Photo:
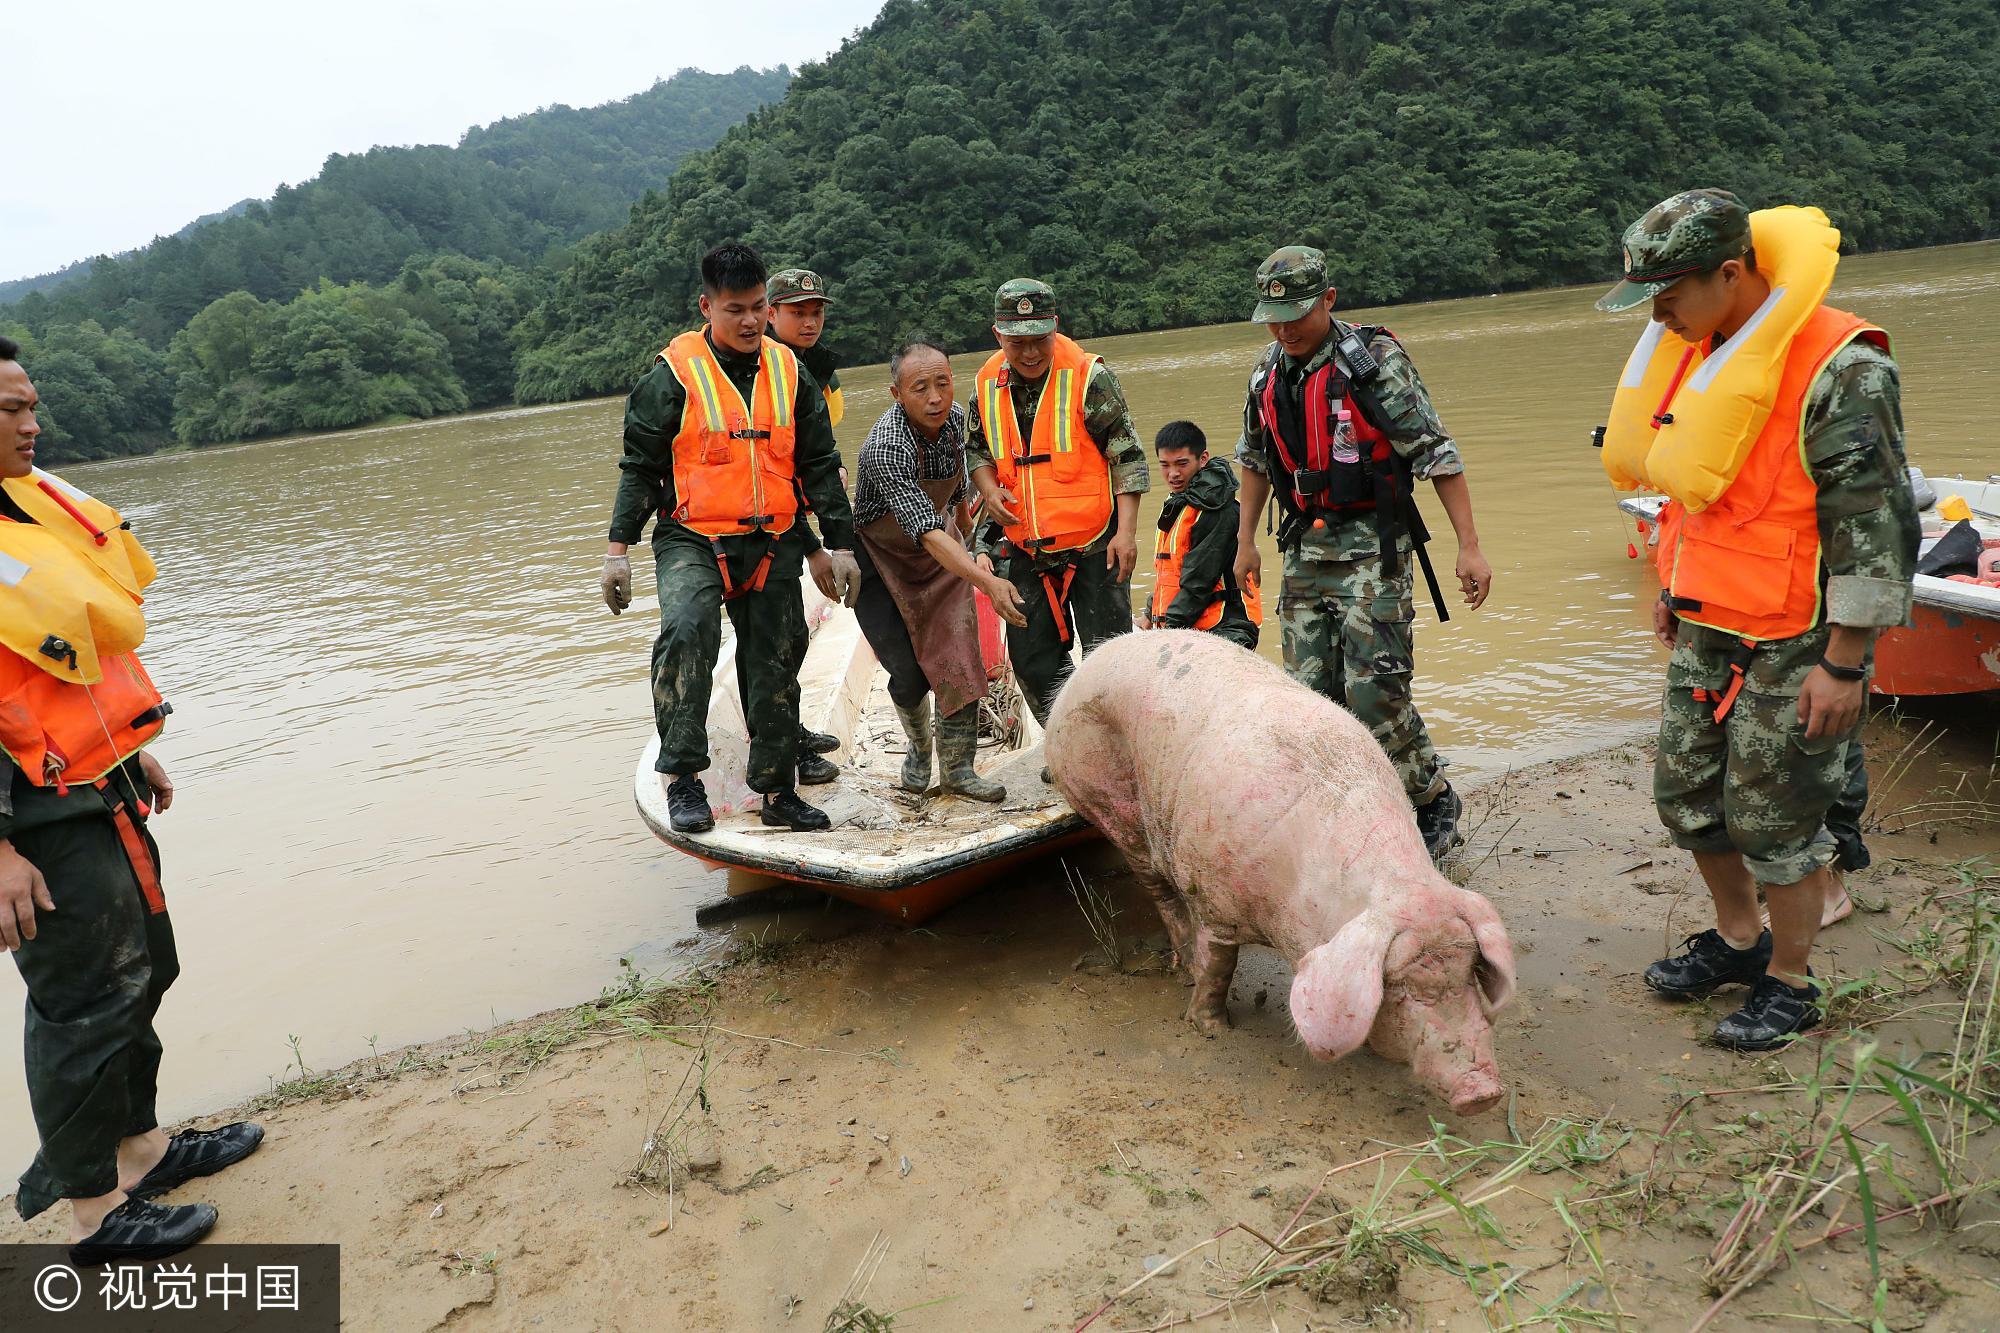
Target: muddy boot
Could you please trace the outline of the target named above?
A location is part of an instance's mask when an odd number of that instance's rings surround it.
[[[1458,829],[1458,821],[1463,809],[1461,798],[1447,782],[1442,792],[1425,805],[1416,809],[1416,821],[1433,862],[1441,863],[1444,857],[1463,840]]]
[[[1006,797],[1005,786],[977,774],[974,765],[978,737],[979,711],[977,705],[970,705],[951,716],[937,716],[937,747],[941,770],[940,786],[945,793],[989,803],[1002,802]]]
[[[927,790],[931,780],[933,739],[931,711],[927,699],[921,699],[910,707],[896,706],[896,713],[908,740],[908,751],[902,767],[899,788],[919,795]]]

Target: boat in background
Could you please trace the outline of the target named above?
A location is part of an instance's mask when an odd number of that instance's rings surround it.
[[[2000,587],[1964,578],[1942,578],[1919,574],[1914,579],[1911,624],[1883,632],[1876,641],[1873,691],[1896,695],[1952,695],[2000,689]],[[1912,468],[1910,474],[1923,525],[1922,552],[1926,552],[1963,517],[1971,522],[1990,549],[2000,545],[2000,475],[1978,482],[1959,477],[1931,478]],[[1617,505],[1635,524],[1648,555],[1658,540],[1658,515],[1666,500],[1657,494],[1621,497]],[[1635,544],[1627,549],[1636,558],[1642,548]]]
[[[913,925],[944,909],[1023,861],[1097,836],[1053,788],[1041,781],[1042,735],[1004,664],[1004,634],[996,612],[981,598],[981,639],[994,688],[985,704],[978,771],[1007,786],[1008,799],[995,805],[935,794],[916,796],[896,786],[907,744],[886,689],[887,679],[851,611],[825,598],[809,580],[802,580],[811,643],[800,676],[803,725],[838,737],[840,776],[831,784],[802,788],[801,795],[828,813],[834,827],[817,833],[765,827],[759,818],[760,798],[746,786],[747,728],[737,687],[733,636],[718,657],[708,719],[712,766],[702,774],[717,821],[707,833],[683,834],[671,828],[662,776],[654,770],[659,738],[652,736],[634,768],[634,798],[643,820],[667,844],[710,865],[753,872],[731,877],[730,896],[758,892],[781,880],[804,885]]]

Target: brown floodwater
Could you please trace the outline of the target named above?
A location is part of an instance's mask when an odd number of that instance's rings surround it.
[[[619,443],[620,401],[603,400],[128,460],[73,469],[75,480],[123,509],[162,566],[149,605],[148,661],[178,710],[159,750],[180,788],[175,809],[157,822],[184,973],[164,1005],[162,1114],[174,1118],[262,1088],[300,1051],[312,1067],[590,997],[626,958],[643,970],[664,970],[700,943],[694,908],[722,895],[723,879],[660,845],[632,811],[630,772],[651,726],[645,664],[656,621],[650,596],[616,621],[604,613],[596,587]],[[1596,289],[1569,289],[1369,311],[1405,339],[1466,458],[1483,547],[1498,573],[1491,602],[1442,626],[1420,595],[1417,696],[1434,735],[1461,781],[1577,752],[1640,730],[1656,710],[1661,660],[1643,618],[1653,592],[1588,442],[1640,323],[1592,310]],[[1835,298],[1890,327],[1900,362],[1912,460],[1934,475],[2000,472],[1987,427],[2000,408],[2000,242],[1848,259]],[[1173,416],[1195,419],[1220,451],[1234,449],[1247,370],[1265,334],[1244,324],[1096,341],[1125,384],[1144,439]],[[0,1177],[23,1165],[34,1148],[14,1021],[0,1023]],[[849,373],[842,449],[850,458],[887,400],[880,367]],[[1974,766],[1992,761],[1990,703],[1926,704],[1925,717],[1968,721],[1957,758]],[[1425,488],[1440,579],[1454,598],[1450,526]],[[19,1004],[20,983],[0,968],[0,1005]],[[1156,479],[1141,533],[1145,557],[1161,491]],[[979,358],[957,358],[963,390]]]

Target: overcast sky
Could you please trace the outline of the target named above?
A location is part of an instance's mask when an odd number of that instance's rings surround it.
[[[466,128],[557,102],[584,107],[630,95],[686,66],[712,70],[799,64],[824,56],[874,16],[882,0],[354,0],[338,5],[292,4],[277,0],[192,0],[170,5],[132,0],[24,0],[8,7],[0,88],[11,128],[0,208],[0,280],[46,272],[83,257],[129,249],[228,205],[315,176],[327,155],[384,144],[453,143]]]

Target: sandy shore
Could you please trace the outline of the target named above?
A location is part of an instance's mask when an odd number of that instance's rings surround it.
[[[1068,893],[1046,881],[992,890],[914,932],[819,906],[738,923],[732,957],[672,986],[621,980],[595,1005],[379,1058],[288,1085],[255,1107],[270,1136],[254,1159],[179,1195],[219,1205],[218,1241],[339,1241],[347,1328],[754,1329],[1075,1329],[1124,1289],[1091,1328],[1141,1329],[1209,1310],[1201,1328],[1693,1327],[1721,1291],[1750,1276],[1710,1327],[1880,1319],[1887,1328],[1989,1329],[2000,1306],[2000,1209],[1991,1193],[1891,1214],[1980,1184],[1997,1163],[1971,1104],[1883,1070],[1883,1057],[1991,1100],[2000,1070],[1957,1033],[1970,968],[2000,959],[1990,916],[2000,885],[1969,861],[1993,834],[1894,817],[1872,840],[1878,864],[1852,882],[1864,910],[1826,934],[1823,968],[1843,987],[1828,1032],[1779,1058],[1739,1058],[1700,1040],[1739,991],[1686,1007],[1656,1001],[1638,971],[1706,919],[1689,858],[1666,847],[1650,810],[1647,748],[1637,744],[1512,776],[1471,795],[1460,875],[1497,903],[1520,954],[1520,1001],[1499,1020],[1498,1058],[1513,1095],[1503,1111],[1457,1121],[1395,1067],[1364,1052],[1330,1067],[1309,1063],[1287,1030],[1283,965],[1247,949],[1232,1000],[1235,1031],[1210,1041],[1181,1021],[1186,991],[1156,952],[1161,932],[1101,852],[1079,864],[1122,908],[1115,966]],[[1911,1133],[1884,1083],[1909,1089],[1939,1148]],[[0,1240],[58,1239],[57,1213],[24,1228],[9,1213]],[[1801,1179],[1836,1185],[1791,1223]]]

